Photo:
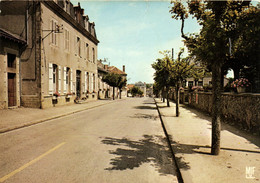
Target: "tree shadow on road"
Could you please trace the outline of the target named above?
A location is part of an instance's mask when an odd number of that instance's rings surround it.
[[[137,113],[133,116],[130,116],[130,118],[140,118],[138,119],[142,118],[151,120],[155,120],[159,118],[158,115],[148,114]]]
[[[118,146],[122,146],[113,151],[109,151],[109,153],[115,155],[115,156],[110,162],[111,167],[104,169],[107,170],[122,170],[133,169],[139,167],[145,163],[151,163],[161,175],[168,175],[166,174],[176,175],[175,167],[172,160],[172,156],[168,147],[166,139],[160,136],[144,135],[142,139],[136,141],[125,138],[119,139],[117,138],[105,137],[102,141],[103,144]]]
[[[151,109],[153,110],[158,109],[156,107],[152,106],[136,106],[133,108],[140,109]]]

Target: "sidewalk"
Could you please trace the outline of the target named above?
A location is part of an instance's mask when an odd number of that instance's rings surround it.
[[[91,101],[81,104],[73,104],[65,106],[53,107],[45,109],[29,108],[23,108],[23,107],[15,109],[8,109],[0,110],[0,133],[2,133],[10,131],[35,124],[43,122],[49,120],[57,118],[89,109],[97,107],[103,105],[111,103],[117,101],[122,100],[124,99],[119,99],[115,100],[103,100]]]
[[[254,136],[246,133],[224,123],[222,124],[221,139],[221,153],[217,156],[210,155],[211,137],[211,117],[183,105],[180,108],[180,116],[175,118],[175,104],[171,102],[169,107],[159,99],[155,99],[164,125],[169,136],[175,156],[179,170],[185,183],[247,183],[260,182],[260,137]]]

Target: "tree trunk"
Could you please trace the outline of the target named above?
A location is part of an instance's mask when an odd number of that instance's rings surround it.
[[[170,107],[169,98],[169,87],[166,87],[166,93],[167,103],[167,107]]]
[[[115,100],[115,87],[113,87],[113,100]]]
[[[177,118],[180,114],[179,109],[179,82],[177,82],[176,91],[176,116]]]
[[[221,64],[217,63],[214,63],[212,66],[212,82],[213,86],[212,97],[212,135],[211,154],[214,155],[218,155],[220,151],[220,143],[221,123]]]
[[[118,91],[120,91],[119,95],[119,99],[121,99],[121,89]]]
[[[165,102],[165,91],[163,87],[162,97],[163,95],[163,102]]]
[[[234,73],[234,80],[238,79],[239,77],[240,68],[232,68]]]

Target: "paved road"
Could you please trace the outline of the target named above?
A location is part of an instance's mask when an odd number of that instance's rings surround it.
[[[149,182],[160,183],[177,182],[175,168],[172,162],[172,158],[164,135],[153,99],[147,98],[133,98],[120,101],[96,108],[84,111],[76,114],[53,120],[40,124],[6,133],[0,135],[0,182],[19,183],[39,183],[43,182],[74,183],[120,183],[124,182],[142,183]]]

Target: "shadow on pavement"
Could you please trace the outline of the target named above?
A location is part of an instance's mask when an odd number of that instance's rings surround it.
[[[122,170],[133,169],[139,167],[144,163],[151,163],[161,175],[168,175],[166,174],[176,175],[173,163],[171,154],[168,147],[166,138],[160,136],[144,135],[142,139],[136,141],[125,138],[120,139],[116,138],[106,137],[102,140],[102,143],[107,145],[122,146],[108,153],[112,154],[116,156],[110,160],[111,167],[104,169],[107,170]]]
[[[200,145],[184,144],[178,143],[174,141],[173,140],[172,145],[173,146],[175,153],[191,154],[196,153],[208,155],[211,155],[210,150],[211,152],[211,147],[206,145],[207,146]],[[231,148],[221,147],[221,150],[232,151],[242,152],[249,153],[253,153],[260,154],[260,151],[249,150],[245,149],[237,149]],[[184,167],[179,167],[182,168]]]
[[[130,118],[138,118],[141,119],[139,118],[150,119],[155,120],[159,118],[158,115],[147,114],[137,113],[133,116],[130,116]]]
[[[225,121],[221,123],[221,131],[227,130],[228,131],[238,136],[242,137],[246,139],[251,143],[254,144],[260,148],[260,137],[255,135],[249,134],[249,132],[247,132],[241,129],[239,129],[239,127],[234,125],[228,124],[229,123]],[[208,121],[208,125],[212,126],[211,125],[211,116],[208,114],[204,112],[199,111],[188,106],[183,105],[182,107],[189,111],[190,114],[195,114],[195,117],[198,118],[203,119]],[[207,128],[211,130],[213,128]]]
[[[133,108],[140,109],[148,109],[155,110],[156,108],[157,107],[149,106],[137,106]]]

